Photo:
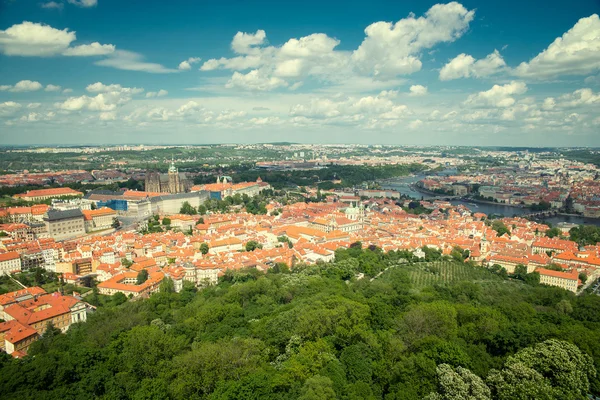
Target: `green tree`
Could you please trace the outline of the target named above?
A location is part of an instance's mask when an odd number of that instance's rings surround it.
[[[523,399],[572,399],[578,398],[585,399],[590,389],[590,381],[596,377],[596,372],[592,358],[588,355],[580,351],[578,347],[568,342],[552,339],[524,349],[511,356],[506,360],[504,369],[500,372],[491,372],[488,381],[494,394],[500,399],[518,398]],[[522,394],[517,393],[514,389],[520,389]],[[523,393],[527,393],[526,397]]]
[[[318,375],[308,378],[305,382],[302,388],[301,393],[299,400],[333,400],[337,398],[335,392],[333,388],[333,382],[330,378]]]
[[[167,217],[164,217],[162,221],[162,225],[166,226],[170,226],[171,224],[171,219]]]
[[[553,227],[555,228],[548,229],[545,234],[546,234],[547,237],[552,238],[553,238],[561,236],[562,232],[559,228]]]
[[[510,235],[510,231],[506,225],[500,220],[494,220],[492,223],[492,229],[496,231],[498,236],[503,236],[501,235],[508,234],[509,237]]]
[[[209,251],[209,245],[207,243],[203,242],[204,243],[201,243],[199,248],[201,253],[204,255],[206,255]]]
[[[201,204],[200,204],[197,209],[198,214],[203,215],[205,215],[207,213],[207,209],[205,205]]]
[[[118,219],[116,217],[112,219],[114,220],[113,221],[111,225],[113,227],[111,228],[118,229],[120,227],[120,223]]]
[[[182,205],[180,209],[180,214],[191,215],[195,215],[198,213],[195,207],[191,206],[191,204],[187,201],[185,201]]]
[[[432,393],[425,398],[428,400],[491,400],[491,393],[490,389],[479,376],[476,375],[466,368],[458,367],[456,369],[447,364],[440,364],[436,369],[438,380],[438,389],[437,393]]]
[[[139,285],[140,285],[145,282],[148,278],[149,277],[148,272],[146,269],[142,269],[138,274],[136,280],[136,284]]]
[[[250,252],[255,250],[256,249],[262,249],[262,244],[258,243],[257,241],[251,240],[252,241],[248,241],[245,246],[246,251]]]

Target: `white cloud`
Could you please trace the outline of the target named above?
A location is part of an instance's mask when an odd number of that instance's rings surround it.
[[[27,108],[31,109],[35,109],[40,107],[41,105],[41,103],[29,103],[27,106]]]
[[[271,82],[271,88],[291,85],[292,89],[299,88],[299,84],[288,82],[310,75],[323,77],[337,75],[344,69],[348,69],[347,63],[349,52],[333,52],[339,41],[321,33],[312,34],[298,39],[292,38],[279,47],[270,46],[266,47],[258,47],[266,41],[264,30],[253,34],[238,32],[232,42],[232,49],[239,55],[231,58],[210,59],[203,63],[200,70],[207,71],[218,69],[228,69],[236,71],[257,70],[260,77]],[[244,89],[246,85],[235,85],[242,75],[233,75],[231,87]],[[254,76],[254,72],[250,71],[248,79]],[[270,79],[275,77],[280,79]]]
[[[192,64],[199,63],[201,60],[201,58],[197,57],[191,57],[186,60],[181,62],[178,67],[179,70],[190,70]]]
[[[584,88],[573,91],[575,92],[562,95],[557,100],[551,97],[544,99],[544,108],[548,110],[552,110],[556,108],[573,108],[592,105],[596,104],[600,104],[600,94],[596,94],[589,88]]]
[[[422,50],[430,48],[441,42],[452,42],[461,37],[468,28],[474,17],[474,11],[469,11],[456,1],[446,4],[437,4],[433,6],[426,12],[424,17],[417,18],[412,14],[394,24],[387,22],[377,22],[370,25],[365,29],[366,38],[359,47],[352,55],[352,59],[358,69],[364,73],[370,74],[383,79],[392,78],[401,74],[409,74],[420,70],[422,65],[419,58]]]
[[[61,87],[61,86],[56,85],[48,84],[44,90],[48,92],[51,92],[60,91]]]
[[[50,2],[40,4],[41,8],[48,9],[56,9],[61,10],[64,8],[64,4],[62,3],[58,3],[54,1],[50,1]]]
[[[95,7],[97,4],[97,0],[67,0],[68,3],[84,8]]]
[[[423,96],[427,94],[428,93],[428,89],[426,86],[418,85],[412,85],[409,90],[410,90],[410,95],[413,96]]]
[[[161,97],[167,96],[169,91],[162,89],[157,92],[147,92],[146,94],[146,98]]]
[[[72,89],[68,88],[65,89],[61,92],[64,94],[72,93],[73,91]]]
[[[236,71],[226,85],[227,88],[239,88],[244,90],[257,91],[268,91],[280,87],[288,86],[287,82],[280,78],[276,77],[268,77],[262,76],[259,70],[252,70],[246,74],[242,74]]]
[[[506,63],[498,51],[496,50],[483,59],[475,60],[472,56],[462,53],[453,59],[440,70],[439,78],[443,81],[461,78],[478,77],[484,77],[492,75],[499,72],[506,67]]]
[[[27,92],[40,90],[43,87],[40,82],[28,80],[24,80],[17,82],[14,86],[10,85],[4,85],[0,86],[0,91],[21,92]]]
[[[528,62],[521,63],[513,72],[517,76],[539,79],[550,78],[565,75],[587,75],[600,69],[600,18],[596,13],[589,17],[580,19],[574,26],[561,37],[555,39],[550,46]]]
[[[101,44],[97,42],[92,43],[87,45],[80,45],[66,49],[62,54],[66,56],[90,56],[107,55],[115,52],[115,46],[111,44]]]
[[[0,52],[9,56],[45,56],[68,55],[82,56],[95,55],[104,55],[114,51],[115,45],[103,45],[97,42],[87,45],[82,45],[70,47],[71,43],[76,40],[76,33],[66,28],[62,30],[56,29],[47,25],[25,21],[20,24],[13,25],[4,31],[0,30]]]
[[[264,30],[258,30],[255,34],[239,32],[235,35],[232,41],[231,46],[234,52],[241,54],[248,54],[257,53],[260,51],[254,46],[258,46],[264,43],[266,38],[266,34]]]
[[[112,84],[106,85],[100,82],[96,82],[96,83],[88,85],[86,88],[87,91],[91,93],[101,93],[114,92],[126,94],[139,94],[145,91],[143,88],[135,88],[123,87],[119,84]]]
[[[421,119],[417,119],[412,121],[408,124],[409,129],[414,130],[415,130],[422,126],[423,125],[423,121],[419,120]]]
[[[116,108],[117,104],[108,100],[106,94],[101,93],[94,97],[90,97],[85,95],[78,97],[72,97],[66,100],[62,103],[58,103],[57,107],[63,110],[70,111],[79,111],[84,109],[96,111],[111,111]]]
[[[23,23],[14,25],[4,31],[0,31],[0,49],[5,55],[14,56],[51,56],[60,54],[68,48],[71,42],[76,41],[76,33],[67,29],[59,30],[43,24],[24,21]]]
[[[296,104],[291,107],[289,114],[292,118],[293,122],[305,124],[317,121],[321,124],[348,125],[361,125],[367,129],[376,128],[395,125],[400,120],[411,114],[407,106],[395,103],[392,99],[396,96],[396,92],[383,91],[377,96],[352,97],[313,98],[307,104]]]
[[[99,118],[102,121],[112,121],[116,120],[116,114],[114,111],[110,111],[108,112],[104,112],[100,113]]]
[[[511,96],[523,94],[527,91],[527,87],[525,83],[516,81],[512,81],[511,83],[500,86],[501,85],[495,85],[489,90],[480,92],[476,94],[470,95],[464,103],[466,105],[477,107],[510,107],[517,101]]]
[[[13,115],[22,107],[22,105],[13,101],[7,101],[9,102],[0,103],[0,117],[12,116]]]
[[[396,75],[411,73],[421,69],[420,55],[423,50],[444,42],[452,42],[464,34],[474,16],[474,11],[468,11],[460,3],[452,2],[448,4],[437,4],[430,8],[423,17],[417,18],[412,14],[394,24],[385,22],[376,22],[365,29],[366,37],[356,51],[336,50],[341,41],[322,33],[314,33],[303,37],[290,39],[281,46],[267,46],[267,35],[262,29],[252,33],[237,32],[232,41],[231,47],[236,56],[231,58],[209,59],[202,64],[200,70],[207,71],[226,69],[236,71],[226,87],[248,90],[270,90],[285,86],[293,90],[300,86],[305,79],[312,78],[320,82],[338,86],[343,82],[349,82],[366,77],[374,77],[379,80],[395,80]],[[245,84],[250,80],[260,80],[261,84]],[[241,73],[250,70],[246,75]]]
[[[160,64],[145,62],[143,56],[134,52],[123,50],[115,50],[108,58],[94,62],[96,65],[110,67],[123,70],[139,71],[151,73],[171,73],[178,72],[178,70],[168,68]]]

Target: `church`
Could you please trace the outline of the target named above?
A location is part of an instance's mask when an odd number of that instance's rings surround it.
[[[145,179],[145,192],[152,192],[171,193],[171,194],[188,192],[192,186],[192,182],[187,177],[185,173],[179,173],[173,162],[172,161],[167,174],[162,174],[158,172],[147,172]]]

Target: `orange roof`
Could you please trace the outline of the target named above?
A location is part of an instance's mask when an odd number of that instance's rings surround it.
[[[0,262],[12,260],[17,259],[20,257],[19,253],[15,251],[10,251],[12,252],[2,253],[0,255]]]
[[[82,210],[83,215],[84,213],[84,217],[86,220],[90,220],[96,217],[114,215],[116,215],[116,211],[111,209],[107,207],[102,207],[102,208],[94,210]]]
[[[29,197],[52,196],[78,196],[83,195],[83,193],[72,189],[67,187],[61,188],[55,188],[34,190],[26,191],[28,192],[15,195],[15,197]]]
[[[539,275],[544,275],[549,276],[566,279],[573,280],[578,280],[578,270],[574,269],[568,272],[565,272],[550,270],[543,268],[538,268],[535,270],[541,274]]]
[[[28,295],[34,296],[37,295],[46,294],[46,291],[40,287],[31,287],[24,289],[7,293],[0,296],[0,305],[4,305],[16,302],[18,298]]]
[[[15,320],[11,320],[0,324],[0,332],[5,331],[4,338],[7,341],[13,344],[18,343],[32,336],[37,335],[37,331],[29,326],[23,324]]]
[[[131,197],[138,198],[153,197],[167,195],[170,193],[153,192],[139,191],[128,190],[123,193],[124,198],[125,197]]]

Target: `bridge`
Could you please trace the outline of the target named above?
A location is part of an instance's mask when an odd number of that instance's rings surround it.
[[[454,200],[458,200],[463,199],[463,196],[458,195],[454,196],[450,195],[441,195],[439,196],[426,198],[424,201],[428,201],[443,200],[447,201]]]
[[[525,218],[532,219],[541,219],[558,215],[560,213],[556,210],[546,210],[548,211],[532,212],[534,213],[524,214],[519,217]]]

